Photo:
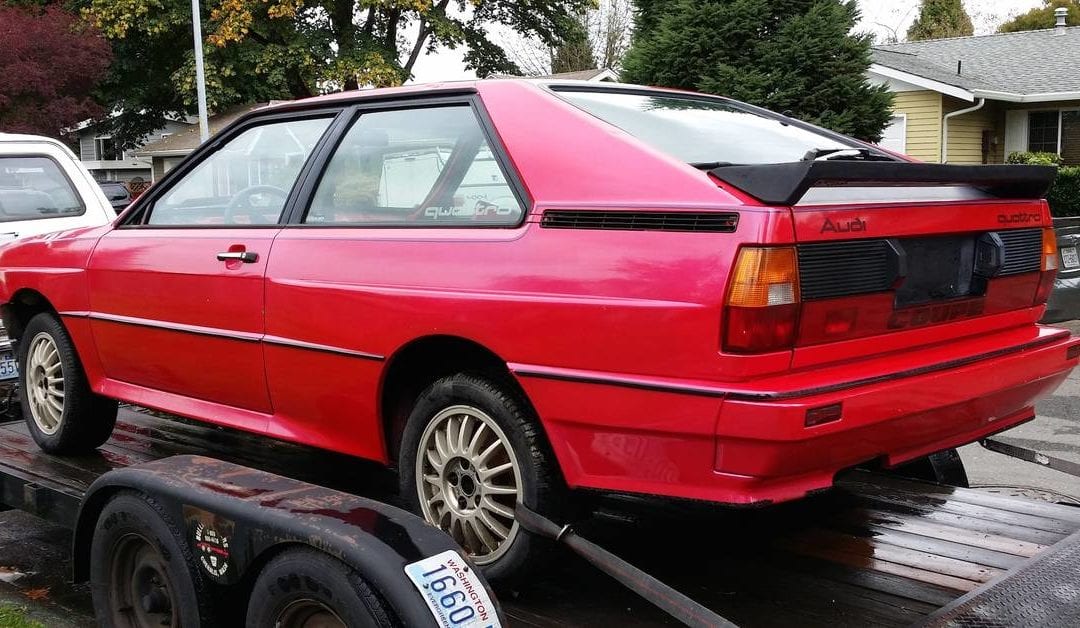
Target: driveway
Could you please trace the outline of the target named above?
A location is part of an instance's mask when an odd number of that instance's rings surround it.
[[[1053,456],[1080,463],[1080,369],[1073,372],[1065,383],[1051,396],[1043,400],[1038,406],[1038,416],[1036,420],[1003,433],[1011,442]],[[1030,487],[1070,497],[1080,505],[1080,479],[1027,462],[1017,460],[985,449],[976,443],[960,449],[972,486],[1000,487]],[[1070,329],[1075,335],[1080,335],[1080,321],[1055,324]]]

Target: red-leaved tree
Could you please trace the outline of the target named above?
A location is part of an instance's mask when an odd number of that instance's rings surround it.
[[[73,15],[54,5],[43,8],[6,6],[0,3],[0,132],[41,134],[56,137],[65,129],[84,119],[101,116],[102,110],[91,97],[91,92],[108,68],[111,58],[111,47],[97,32]]]

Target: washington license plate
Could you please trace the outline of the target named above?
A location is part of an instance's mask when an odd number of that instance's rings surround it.
[[[1065,269],[1071,269],[1080,267],[1080,256],[1076,247],[1063,247],[1060,251],[1062,262]]]
[[[12,351],[4,351],[0,353],[0,381],[8,380],[16,378],[18,374],[17,366]]]
[[[454,551],[449,550],[405,566],[405,572],[425,600],[438,626],[445,628],[501,628],[494,604],[474,570]]]

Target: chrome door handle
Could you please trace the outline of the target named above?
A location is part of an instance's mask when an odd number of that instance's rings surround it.
[[[258,259],[258,255],[256,252],[244,251],[229,251],[225,252],[219,252],[216,256],[219,261],[226,261],[237,260],[246,263],[255,263]]]

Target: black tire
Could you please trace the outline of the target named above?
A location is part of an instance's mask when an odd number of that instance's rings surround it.
[[[535,413],[516,385],[505,376],[459,373],[437,380],[421,393],[416,401],[405,426],[398,461],[401,498],[411,510],[434,525],[445,528],[426,516],[420,502],[416,479],[416,464],[422,436],[430,423],[444,410],[459,405],[471,406],[481,410],[496,423],[508,440],[520,468],[521,501],[531,509],[560,523],[569,510],[565,485]],[[517,527],[508,547],[489,563],[472,556],[489,580],[502,584],[511,584],[528,570],[536,569],[550,554],[552,544]]]
[[[136,493],[122,493],[110,499],[100,514],[91,545],[90,580],[93,605],[98,624],[103,628],[145,628],[165,626],[196,628],[214,623],[207,581],[198,569],[190,548],[182,539],[179,529],[152,498]]]
[[[271,560],[260,572],[250,597],[245,625],[249,628],[291,628],[301,626],[315,614],[332,613],[346,628],[379,628],[397,625],[392,619],[385,604],[358,573],[340,561],[324,553],[308,548],[294,548],[283,552]]]
[[[118,406],[117,401],[96,395],[91,391],[84,371],[69,335],[61,322],[53,313],[36,314],[27,324],[17,346],[17,357],[19,368],[19,398],[23,416],[36,443],[46,452],[57,454],[89,453],[109,439],[115,424]],[[27,366],[29,352],[36,339],[44,335],[50,338],[58,353],[62,374],[63,406],[58,425],[51,433],[40,425],[31,404],[31,385],[32,374]]]

